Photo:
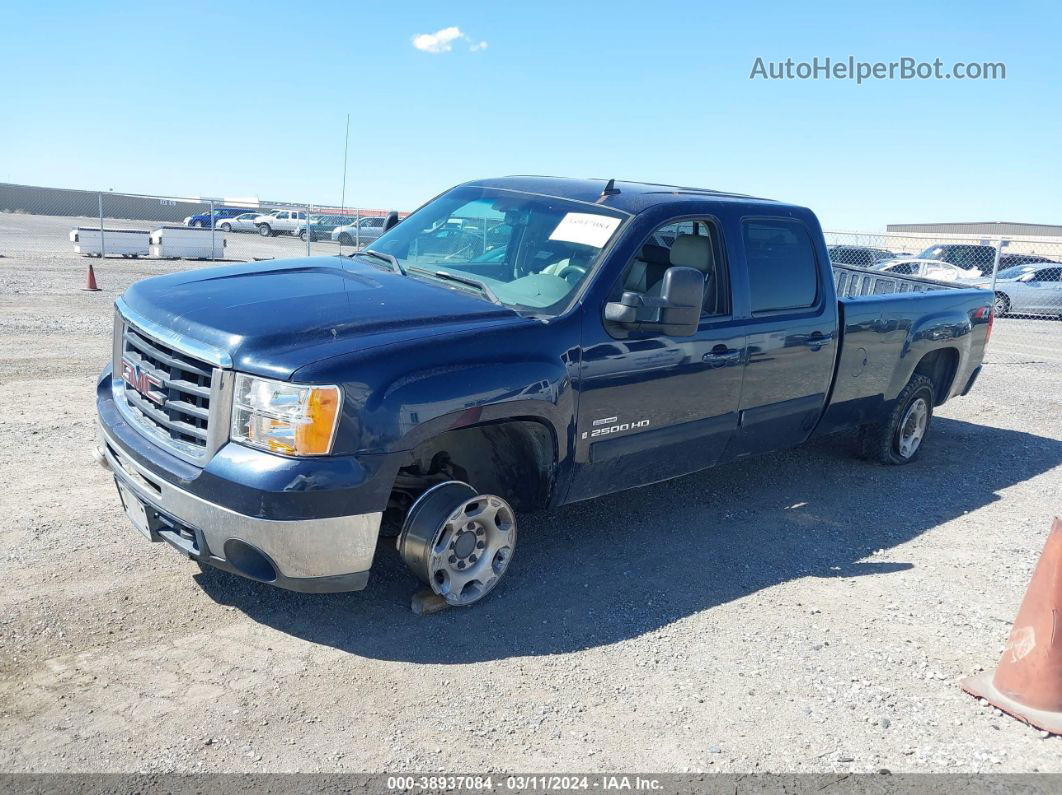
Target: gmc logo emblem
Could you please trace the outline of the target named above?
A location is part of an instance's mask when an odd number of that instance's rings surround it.
[[[123,358],[122,363],[122,377],[124,382],[145,398],[159,405],[165,404],[166,400],[163,383],[154,376],[143,370],[137,365]]]

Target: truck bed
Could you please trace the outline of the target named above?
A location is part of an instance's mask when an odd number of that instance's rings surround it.
[[[918,277],[891,274],[852,266],[833,264],[832,268],[834,276],[835,288],[838,298],[860,297],[874,295],[932,291],[960,288],[964,285],[955,285],[923,279]]]
[[[829,402],[815,434],[823,434],[880,419],[885,406],[899,394],[917,368],[937,368],[933,374],[940,387],[935,404],[964,393],[980,367],[990,320],[991,292],[979,289],[930,281],[913,277],[887,275],[857,267],[833,266],[839,306],[840,344],[835,378]]]

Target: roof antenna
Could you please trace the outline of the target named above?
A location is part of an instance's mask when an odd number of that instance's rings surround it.
[[[603,198],[607,196],[620,194],[621,191],[615,187],[615,179],[611,177],[608,181],[599,198]]]

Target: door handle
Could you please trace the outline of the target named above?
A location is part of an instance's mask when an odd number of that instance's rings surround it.
[[[805,345],[813,350],[818,350],[822,347],[832,342],[832,337],[824,336],[808,338],[804,343]]]
[[[723,345],[716,345],[710,352],[706,353],[702,356],[702,361],[709,363],[713,367],[721,367],[740,362],[742,354],[740,350],[730,349]]]

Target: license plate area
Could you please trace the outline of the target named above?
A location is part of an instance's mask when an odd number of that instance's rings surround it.
[[[124,486],[116,477],[115,481],[124,510],[132,525],[147,538],[153,540],[147,509],[142,501],[129,489]]]

